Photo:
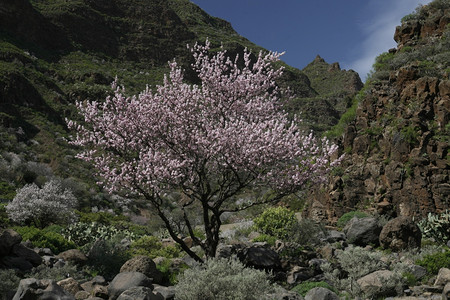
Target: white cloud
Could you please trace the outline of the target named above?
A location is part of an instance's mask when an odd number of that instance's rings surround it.
[[[364,81],[367,75],[371,69],[375,59],[378,55],[389,50],[391,48],[396,47],[396,43],[393,39],[396,26],[400,25],[400,21],[402,17],[413,12],[418,5],[430,2],[430,0],[421,1],[419,0],[386,0],[370,1],[367,8],[367,13],[372,14],[367,17],[361,25],[361,29],[365,37],[357,48],[361,49],[360,54],[352,61],[347,63],[348,66],[358,72]]]

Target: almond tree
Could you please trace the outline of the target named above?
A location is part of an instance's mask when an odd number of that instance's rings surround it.
[[[256,59],[251,60],[251,53],[245,49],[243,56],[231,60],[224,50],[210,55],[210,45],[207,40],[205,46],[196,44],[191,50],[195,61],[192,66],[201,81],[201,85],[191,85],[183,82],[183,72],[174,61],[169,63],[171,71],[162,84],[153,90],[148,88],[140,94],[132,97],[125,97],[123,88],[114,83],[115,95],[101,102],[78,102],[77,107],[85,122],[81,124],[68,120],[68,126],[78,132],[72,143],[85,148],[78,157],[94,164],[103,184],[110,192],[125,190],[139,194],[149,201],[175,241],[193,258],[202,261],[183,241],[167,209],[167,195],[175,191],[182,195],[176,205],[183,211],[182,218],[188,233],[195,243],[201,246],[207,257],[215,257],[221,223],[221,216],[227,212],[237,212],[258,204],[278,201],[285,196],[300,190],[308,182],[316,183],[323,182],[327,173],[336,162],[331,162],[330,157],[337,149],[324,140],[319,142],[311,134],[303,135],[294,121],[289,121],[286,113],[281,110],[280,97],[283,93],[275,84],[275,80],[281,76],[282,68],[275,69],[274,64],[281,55],[276,53],[260,54]],[[202,241],[194,233],[194,223],[186,211],[192,207],[198,207],[207,238]],[[238,68],[238,59],[245,64]],[[239,198],[245,193],[245,200]]]

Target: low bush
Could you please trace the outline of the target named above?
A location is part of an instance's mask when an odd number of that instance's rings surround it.
[[[173,245],[164,246],[158,238],[153,236],[144,236],[131,243],[130,247],[129,252],[131,256],[135,256],[142,255],[147,256],[153,259],[157,257],[174,258],[181,256],[181,251],[178,245],[171,246]]]
[[[183,273],[187,268],[188,270],[188,266],[184,263],[180,265],[178,264],[175,266],[170,259],[165,259],[156,266],[159,271],[163,274],[163,282],[164,282],[172,286],[176,285],[178,282],[178,276]]]
[[[19,284],[20,280],[20,279],[17,275],[15,270],[9,269],[0,269],[0,295],[4,295],[6,300],[6,295],[7,295],[16,290]]]
[[[326,288],[332,291],[337,294],[339,293],[334,287],[330,286],[327,282],[321,281],[319,282],[303,282],[294,287],[292,290],[293,291],[299,294],[304,297],[305,297],[308,291],[312,289],[317,287],[321,287]]]
[[[103,276],[108,280],[112,280],[117,273],[119,273],[121,267],[127,260],[131,258],[130,254],[126,251],[121,242],[126,236],[119,234],[113,236],[106,239],[98,239],[92,244],[88,253],[88,265],[94,272]]]
[[[257,237],[253,239],[253,242],[265,242],[271,246],[275,246],[276,241],[276,237],[270,235],[264,234],[262,234]]]
[[[265,272],[245,267],[241,262],[231,259],[211,259],[202,264],[187,270],[178,277],[178,283],[175,288],[176,289],[175,298],[178,300],[189,300],[193,299],[212,300],[245,299],[250,300],[255,300],[264,299],[265,296],[274,290],[273,286],[270,283]]]
[[[365,213],[360,211],[351,211],[353,212],[348,212],[342,215],[338,220],[337,225],[339,228],[343,228],[351,219],[355,217],[359,218],[363,218],[369,216]]]
[[[424,256],[423,258],[417,261],[416,260],[416,264],[423,267],[427,269],[428,273],[433,274],[438,274],[438,273],[441,268],[450,268],[450,252],[448,247],[444,252],[440,252]]]
[[[76,266],[69,264],[65,264],[64,266],[51,268],[43,264],[34,268],[28,273],[24,276],[27,278],[46,279],[51,279],[57,281],[67,278],[68,276],[73,278],[77,280],[81,279],[85,279],[84,273],[80,270],[78,270]]]
[[[271,207],[265,210],[260,216],[256,217],[253,221],[256,229],[261,233],[283,239],[287,238],[292,229],[297,222],[294,212],[287,208],[279,206],[280,207]]]
[[[45,248],[50,248],[53,253],[56,254],[67,250],[76,248],[76,244],[68,240],[62,235],[56,232],[58,227],[51,227],[43,229],[39,229],[35,227],[14,227],[13,229],[19,233],[24,241],[30,240],[34,247]]]

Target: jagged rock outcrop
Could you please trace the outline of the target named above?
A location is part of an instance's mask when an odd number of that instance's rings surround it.
[[[340,168],[336,169],[326,188],[312,193],[306,214],[315,218],[334,222],[345,212],[358,209],[370,210],[393,217],[400,216],[424,216],[430,212],[441,212],[449,208],[450,191],[449,176],[450,166],[449,153],[450,83],[448,69],[450,62],[450,29],[448,25],[450,18],[450,10],[432,3],[413,16],[416,21],[406,21],[396,30],[395,37],[399,44],[397,48],[379,56],[374,66],[375,71],[366,84],[356,111],[354,121],[350,122],[336,141],[346,156]]]

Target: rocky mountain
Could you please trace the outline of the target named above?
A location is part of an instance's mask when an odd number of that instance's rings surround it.
[[[399,216],[424,216],[430,212],[442,212],[450,207],[450,188],[449,173],[450,169],[449,142],[450,127],[449,123],[450,97],[450,6],[448,1],[433,1],[429,5],[418,8],[416,12],[403,18],[401,26],[396,28],[394,38],[398,42],[397,47],[382,54],[376,59],[373,72],[356,99],[355,105],[346,112],[338,124],[327,135],[335,138],[346,157],[342,166],[334,170],[329,185],[321,190],[316,190],[309,200],[308,214],[318,219],[326,219],[333,222],[345,212],[358,209],[371,210],[390,217]]]
[[[0,198],[10,200],[16,188],[31,182],[42,184],[52,175],[71,179],[85,186],[79,196],[87,201],[90,196],[89,187],[96,189],[89,167],[74,158],[76,151],[65,142],[68,135],[64,118],[77,118],[73,105],[76,100],[95,100],[104,99],[110,91],[110,85],[116,76],[130,94],[137,93],[144,89],[147,84],[154,85],[161,82],[164,74],[168,71],[167,62],[174,58],[185,67],[187,80],[196,83],[196,75],[189,72],[190,54],[185,45],[204,41],[208,37],[216,49],[222,44],[232,56],[242,52],[245,46],[255,52],[265,50],[237,34],[227,21],[210,16],[188,0],[73,0],[0,0]],[[353,94],[361,87],[361,81],[355,72],[339,70],[338,64],[329,65],[319,58],[302,71],[283,64],[285,68],[284,76],[279,84],[283,86],[289,86],[296,96],[286,107],[293,113],[304,111],[302,116],[308,130],[313,129],[320,133],[336,123],[344,110],[350,105]],[[330,90],[320,88],[329,85]]]

